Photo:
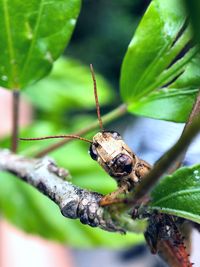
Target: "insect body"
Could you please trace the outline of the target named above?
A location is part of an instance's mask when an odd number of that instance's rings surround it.
[[[118,185],[119,189],[115,192],[110,194],[102,199],[101,205],[106,205],[114,203],[117,196],[117,194],[129,192],[128,191],[132,188],[139,182],[141,178],[145,176],[150,170],[150,165],[144,161],[138,158],[131,150],[123,140],[120,134],[114,131],[103,131],[98,133],[93,137],[93,141],[91,145],[89,150],[91,157],[99,163],[109,175],[115,179]]]

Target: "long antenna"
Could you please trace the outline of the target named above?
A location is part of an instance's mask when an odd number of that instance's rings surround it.
[[[57,136],[49,136],[34,138],[19,138],[20,140],[29,141],[45,140],[46,139],[61,138],[77,139],[81,140],[86,142],[93,143],[91,140],[75,135],[59,135]]]
[[[100,112],[100,107],[98,99],[97,88],[95,75],[94,71],[93,66],[94,65],[90,64],[90,68],[92,76],[94,87],[94,93],[96,105],[97,113],[97,115],[99,122],[100,129],[104,130],[103,129],[103,125]]]

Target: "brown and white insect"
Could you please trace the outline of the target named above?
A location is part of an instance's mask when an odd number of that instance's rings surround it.
[[[85,141],[91,143],[89,153],[92,159],[98,162],[109,175],[115,179],[118,185],[118,189],[110,194],[103,197],[100,203],[103,206],[107,205],[112,204],[119,201],[118,197],[120,194],[128,192],[131,189],[148,173],[151,167],[148,163],[138,158],[127,145],[123,140],[119,133],[112,131],[108,131],[104,130],[100,113],[100,108],[98,100],[96,81],[92,65],[90,65],[94,86],[94,92],[98,118],[101,131],[96,134],[93,138],[93,141],[76,135],[69,135],[49,136],[37,138],[19,138],[22,140],[41,140],[53,138],[66,138],[77,139]]]

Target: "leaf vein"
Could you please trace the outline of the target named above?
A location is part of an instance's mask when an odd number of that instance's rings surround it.
[[[43,8],[45,3],[43,2],[46,0],[41,0],[40,3],[37,19],[35,25],[33,32],[33,37],[31,41],[30,46],[28,50],[27,56],[22,70],[21,77],[23,81],[23,75],[24,77],[25,70],[29,63],[31,56],[32,50],[33,50],[37,35],[38,31],[41,18],[43,10]]]
[[[16,81],[17,75],[17,71],[15,65],[15,54],[13,44],[11,31],[10,24],[10,20],[9,13],[8,9],[7,0],[3,0],[3,7],[5,18],[4,16],[6,29],[7,36],[8,50],[10,61],[11,68],[12,82],[15,87],[15,90],[18,87]]]

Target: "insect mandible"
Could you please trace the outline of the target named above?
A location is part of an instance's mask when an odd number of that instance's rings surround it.
[[[95,76],[94,71],[92,64],[90,64],[90,70],[91,70],[94,88],[94,94],[95,98],[98,121],[99,121],[100,131],[96,134],[94,136],[92,140],[87,139],[83,137],[75,135],[68,135],[48,136],[36,138],[20,138],[20,140],[25,140],[32,141],[49,139],[54,138],[61,138],[78,139],[90,143],[89,153],[92,159],[98,162],[101,167],[112,177],[116,180],[118,186],[117,190],[103,197],[100,202],[100,206],[104,206],[119,202],[119,198],[118,198],[120,194],[129,192],[150,170],[151,166],[146,162],[137,157],[134,153],[123,140],[121,136],[118,132],[114,131],[110,131],[104,130],[100,112],[100,107],[98,99],[97,88]]]

